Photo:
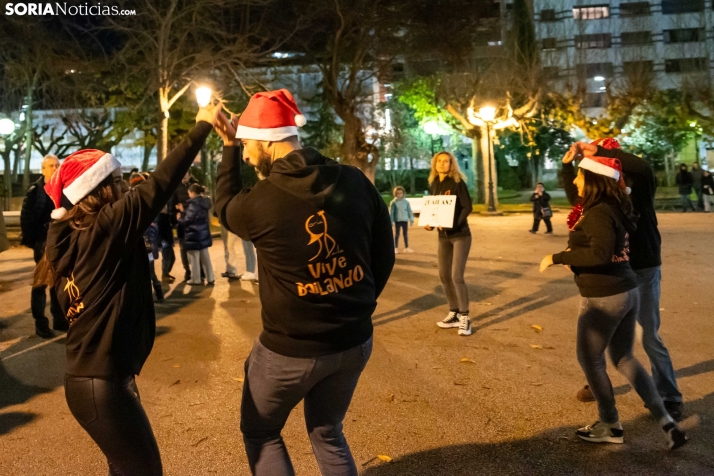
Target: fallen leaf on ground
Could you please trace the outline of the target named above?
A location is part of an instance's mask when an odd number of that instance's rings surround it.
[[[179,380],[181,379],[177,380],[170,385],[169,387],[171,387],[180,383],[181,380]]]
[[[460,386],[464,386],[468,385],[468,382],[464,381],[456,381],[455,380],[454,385]]]
[[[382,461],[387,462],[391,462],[392,460],[392,458],[386,455],[377,455],[378,458]]]
[[[533,324],[535,325],[531,325],[531,329],[532,327],[536,332],[540,332],[544,329],[541,326],[537,325]]]
[[[181,366],[177,364],[173,365],[173,368],[180,368]]]
[[[658,310],[662,311],[665,311],[665,308],[661,308]]]
[[[533,349],[543,350],[543,346],[541,345],[534,344],[530,344],[530,347]]]
[[[199,440],[191,446],[197,447],[195,446],[197,446],[201,443],[207,440],[208,438],[209,437],[205,437]]]
[[[464,357],[464,358],[461,359],[462,364],[463,363],[471,363],[476,364],[476,362],[475,361]]]
[[[243,383],[241,382],[244,382],[244,378],[238,378],[234,377],[233,380]]]

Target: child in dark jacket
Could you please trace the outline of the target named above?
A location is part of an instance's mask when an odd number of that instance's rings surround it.
[[[546,234],[552,234],[553,231],[551,221],[552,212],[550,206],[550,195],[545,190],[544,184],[539,182],[533,194],[531,195],[530,200],[533,204],[533,212],[534,220],[532,229],[528,231],[534,234],[538,232],[540,221],[544,221],[547,229]]]
[[[198,184],[193,184],[188,188],[189,199],[184,210],[178,216],[178,220],[184,229],[185,237],[184,239],[191,269],[191,278],[187,283],[192,284],[202,284],[201,275],[201,266],[207,280],[208,285],[214,284],[214,274],[208,248],[212,245],[212,241],[209,223],[209,211],[211,207],[211,200],[203,195],[205,188]]]

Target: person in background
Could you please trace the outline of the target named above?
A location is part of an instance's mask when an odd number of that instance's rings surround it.
[[[51,220],[51,214],[54,207],[52,201],[45,191],[45,185],[60,166],[60,161],[55,155],[49,154],[44,157],[41,167],[42,177],[28,189],[22,205],[21,216],[22,244],[34,250],[34,262],[38,264],[44,254],[48,228]],[[49,321],[45,315],[46,301],[46,286],[33,287],[31,293],[31,310],[35,323],[35,331],[38,336],[44,338],[51,338],[55,336],[49,326]],[[50,312],[53,318],[53,326],[55,330],[63,332],[68,330],[69,325],[60,307],[55,290],[50,287]]]
[[[4,219],[4,214],[0,210],[0,253],[5,251],[9,249],[9,240],[8,240],[6,227]]]
[[[710,212],[711,208],[714,204],[714,178],[709,170],[704,170],[703,173],[702,183],[703,197],[703,203],[705,212]]]
[[[676,184],[678,185],[678,189],[683,209],[683,213],[690,209],[694,212],[695,210],[690,198],[693,188],[693,176],[688,170],[685,164],[680,164],[680,170],[676,176]]]
[[[221,225],[221,234],[224,245],[224,252],[226,264],[226,272],[222,273],[222,277],[230,279],[239,279],[242,281],[252,281],[257,283],[256,266],[256,255],[254,245],[249,241],[243,240],[236,235],[228,231],[225,226]],[[237,254],[235,249],[237,241],[241,242],[246,265],[246,271],[242,273],[237,273]]]
[[[625,177],[631,188],[630,199],[635,210],[639,215],[637,229],[630,234],[630,264],[636,275],[640,297],[640,310],[636,318],[643,330],[642,343],[651,364],[652,375],[659,394],[664,401],[665,408],[676,421],[680,421],[684,415],[683,397],[678,387],[671,357],[659,334],[661,321],[660,308],[661,282],[661,240],[655,208],[655,198],[657,183],[654,171],[647,161],[635,155],[622,151],[617,141],[611,138],[604,138],[591,143],[575,142],[563,159],[562,172],[565,191],[569,200],[575,207],[568,218],[568,225],[570,229],[581,215],[582,205],[577,188],[573,182],[576,176],[574,162],[582,158],[593,156],[615,158],[620,161]],[[577,398],[581,401],[585,402],[594,400],[590,387],[586,385],[577,392]]]
[[[168,205],[167,211],[172,212],[178,217],[177,213],[186,208],[186,202],[189,200],[188,187],[195,182],[192,178],[189,172],[187,172],[181,182]],[[191,278],[191,270],[188,258],[187,250],[185,246],[185,232],[184,228],[179,222],[175,222],[180,250],[180,255],[183,267],[185,271],[184,276],[184,281],[188,282]]]
[[[164,301],[164,296],[162,286],[155,272],[155,261],[158,257],[157,243],[159,242],[158,237],[158,228],[154,220],[149,226],[144,234],[144,244],[148,255],[149,261],[150,278],[156,299],[155,301],[160,303]],[[135,172],[130,175],[129,183],[131,190],[149,178],[149,174],[144,174]]]
[[[461,172],[456,158],[449,152],[443,151],[435,154],[431,161],[431,171],[429,176],[430,190],[430,195],[453,195],[457,197],[452,228],[446,229],[438,228],[438,263],[439,275],[449,306],[449,312],[445,319],[436,323],[440,328],[458,328],[458,335],[469,336],[472,332],[469,314],[469,301],[468,290],[464,280],[465,269],[471,246],[472,238],[467,218],[472,211],[472,204],[466,183],[465,177]],[[432,226],[425,226],[426,231],[432,231]]]
[[[184,230],[184,241],[191,269],[191,278],[187,283],[196,285],[202,284],[201,269],[205,275],[208,285],[213,285],[215,280],[208,248],[212,246],[212,241],[210,228],[209,211],[211,207],[211,200],[204,196],[205,188],[199,184],[195,183],[188,187],[189,200],[185,203],[187,207],[179,206],[180,212],[177,216],[178,221]]]
[[[155,221],[157,228],[157,239],[156,248],[160,249],[162,258],[161,272],[161,280],[168,283],[174,282],[176,278],[170,274],[176,259],[174,249],[174,236],[172,223],[177,211],[167,203],[158,215]]]
[[[392,223],[395,227],[395,235],[394,239],[395,247],[395,253],[398,253],[398,244],[401,230],[403,231],[404,243],[405,247],[404,251],[410,253],[415,251],[409,247],[408,240],[408,227],[414,225],[414,216],[409,201],[405,199],[405,190],[403,186],[398,186],[393,189],[393,194],[394,198],[389,205],[390,215]]]
[[[692,169],[691,173],[692,177],[692,186],[695,193],[697,197],[697,201],[696,205],[698,210],[704,210],[703,195],[702,181],[703,175],[703,170],[697,161],[692,164]]]
[[[544,184],[539,182],[533,194],[531,195],[530,200],[533,204],[533,212],[534,220],[532,229],[528,231],[533,234],[537,234],[541,220],[545,221],[546,227],[546,234],[552,234],[553,230],[551,222],[552,212],[550,206],[550,195],[545,190]]]
[[[544,257],[540,266],[541,274],[552,265],[566,265],[570,267],[581,295],[577,332],[577,356],[590,388],[598,404],[599,418],[594,424],[578,429],[575,434],[585,441],[597,443],[624,443],[624,431],[620,423],[612,385],[606,370],[606,349],[616,369],[629,381],[664,432],[670,449],[676,449],[687,443],[687,438],[667,411],[652,379],[633,354],[636,318],[639,312],[640,300],[637,278],[630,265],[629,234],[636,230],[637,213],[633,209],[623,175],[620,160],[611,158],[592,156],[581,160],[574,183],[581,198],[582,213],[571,227],[566,251]]]

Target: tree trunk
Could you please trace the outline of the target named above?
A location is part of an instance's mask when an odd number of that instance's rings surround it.
[[[31,87],[28,92],[27,103],[27,109],[25,118],[26,122],[25,156],[23,179],[23,190],[27,190],[29,188],[31,179],[30,172],[30,163],[33,140],[32,117],[33,88]]]
[[[18,143],[18,147],[14,152],[14,157],[12,169],[12,175],[11,177],[12,183],[16,183],[18,177],[21,158],[21,154],[19,145]]]
[[[482,133],[481,146],[483,151],[482,156],[483,160],[481,162],[483,167],[484,198],[483,204],[489,205],[490,181],[492,181],[494,201],[494,207],[498,207],[498,185],[496,165],[495,156],[493,148],[493,143],[487,135],[486,133]],[[490,158],[491,165],[490,169],[493,177],[489,177],[489,160]]]
[[[414,165],[414,158],[409,157],[411,158],[407,159],[409,160],[410,170],[410,194],[414,195],[415,193],[416,195],[416,181],[415,183],[416,175]]]
[[[144,146],[142,166],[142,171],[146,171],[145,172],[149,170],[149,164],[151,152],[153,149],[154,145],[145,142]]]
[[[379,153],[377,148],[366,142],[362,128],[362,123],[358,118],[353,116],[343,120],[345,124],[343,130],[343,142],[341,148],[341,160],[345,163],[359,168],[373,184],[375,181],[376,167],[379,160]],[[370,155],[372,156],[371,162]]]
[[[665,178],[667,188],[672,186],[671,158],[671,157],[669,153],[665,154],[664,158],[665,168]]]
[[[157,139],[157,166],[161,163],[166,156],[168,152],[168,131],[169,111],[164,111],[166,112],[162,112],[161,123]]]
[[[471,169],[474,170],[474,184],[476,195],[476,203],[481,204],[485,203],[485,184],[484,180],[485,176],[482,156],[483,156],[480,144],[480,139],[477,135],[472,138],[472,159],[476,168]]]
[[[12,175],[10,155],[11,152],[9,150],[3,153],[4,169],[4,175],[3,179],[4,183],[4,202],[3,209],[9,212],[11,203],[12,193]]]

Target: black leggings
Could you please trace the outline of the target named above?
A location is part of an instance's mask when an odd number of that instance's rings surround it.
[[[162,465],[158,447],[149,421],[140,402],[138,391],[133,376],[121,378],[112,381],[95,378],[65,376],[65,394],[69,408],[74,417],[100,448],[108,459],[110,476],[151,476],[162,475]]]

